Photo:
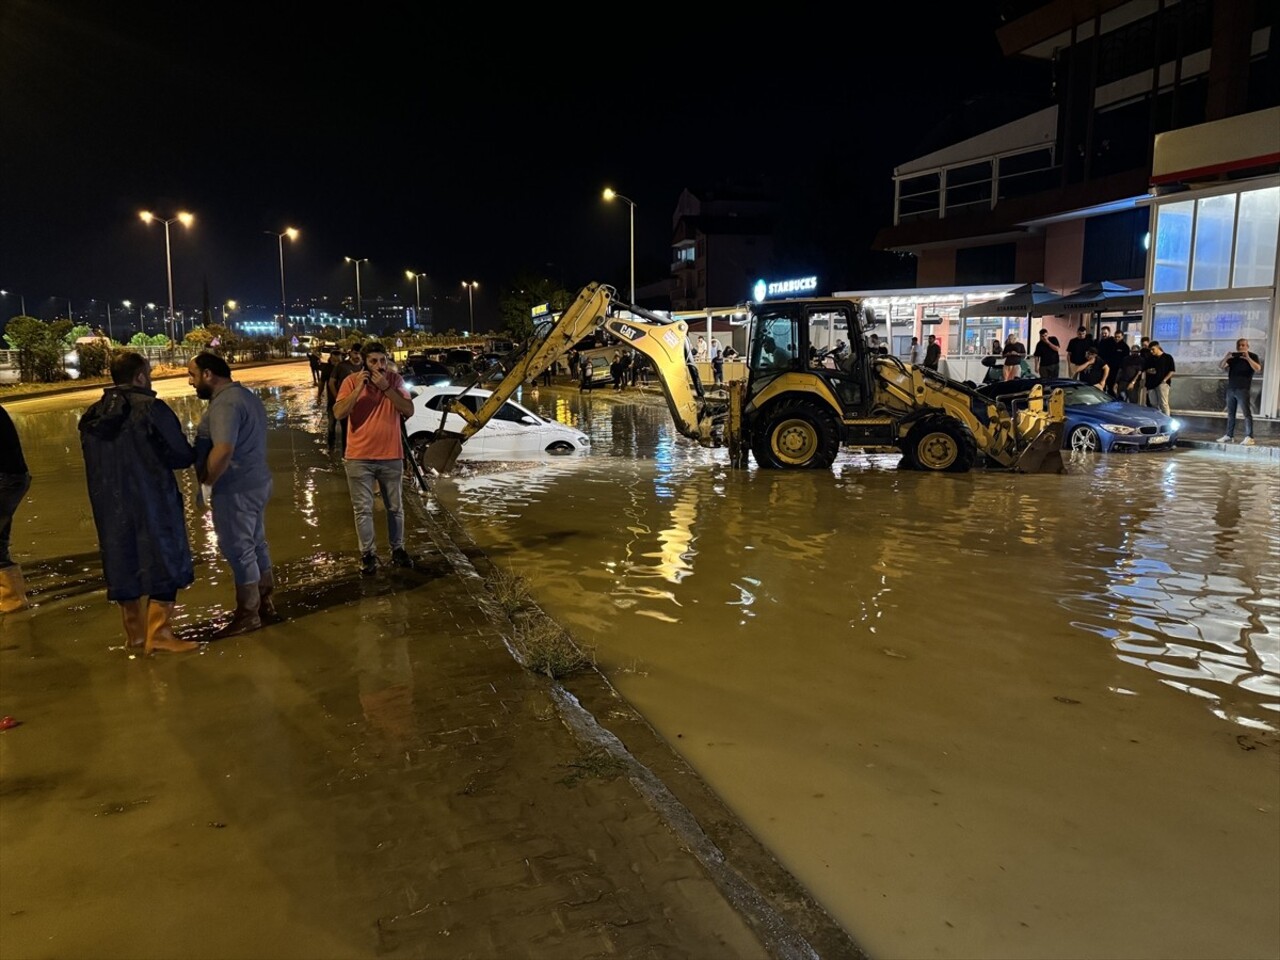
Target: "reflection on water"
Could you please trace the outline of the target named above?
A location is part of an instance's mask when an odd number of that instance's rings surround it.
[[[1198,452],[1084,458],[1065,477],[995,473],[941,476],[899,471],[894,456],[843,456],[830,473],[730,470],[725,451],[703,451],[673,433],[664,407],[545,391],[525,404],[589,430],[594,448],[585,460],[522,471],[470,475],[437,484],[437,493],[495,560],[528,578],[541,604],[591,646],[613,681],[873,953],[892,955],[1141,955],[1166,942],[1169,955],[1247,955],[1280,947],[1276,753],[1280,699],[1280,479],[1269,465],[1223,461]],[[1213,925],[1212,946],[1181,928],[1203,930],[1205,914],[1242,909],[1229,893],[1208,895],[1182,865],[1236,874],[1259,898],[1254,919]],[[1267,746],[1242,766],[1236,739]],[[1241,800],[1225,806],[1208,801],[1216,789]],[[1186,841],[1188,825],[1220,839]]]

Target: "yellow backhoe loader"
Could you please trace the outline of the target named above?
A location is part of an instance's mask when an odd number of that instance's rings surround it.
[[[858,300],[837,298],[783,299],[748,305],[746,378],[708,389],[701,381],[690,350],[687,323],[618,302],[613,288],[595,282],[583,288],[560,317],[541,323],[498,384],[486,383],[492,394],[475,413],[455,401],[449,409],[466,421],[462,432],[439,435],[423,452],[422,465],[443,474],[453,466],[464,442],[487,423],[522,384],[529,382],[581,340],[600,328],[650,360],[678,432],[706,447],[727,446],[732,465],[746,468],[750,454],[762,468],[830,468],[841,447],[902,452],[904,467],[932,471],[966,472],[981,458],[989,464],[1021,472],[1064,472],[1060,451],[1064,416],[1061,390],[1046,396],[1039,384],[1032,384],[1017,404],[998,405],[972,389],[927,369],[870,351],[863,333],[875,320]],[[811,332],[841,328],[849,330],[850,349],[837,358],[810,359]]]

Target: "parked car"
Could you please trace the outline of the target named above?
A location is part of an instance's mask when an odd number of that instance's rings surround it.
[[[507,400],[493,418],[463,445],[460,459],[503,459],[536,456],[544,454],[561,455],[583,452],[589,449],[590,440],[582,431],[541,417],[514,401]],[[441,425],[442,409],[450,400],[462,394],[462,403],[475,413],[491,394],[491,390],[469,389],[461,385],[438,385],[416,388],[413,392],[414,413],[404,423],[414,456],[419,456]],[[460,433],[465,423],[458,414],[444,414],[444,429]]]
[[[450,369],[442,363],[429,359],[424,356],[411,354],[405,360],[398,364],[400,374],[411,393],[414,387],[423,387],[451,383],[453,378]]]
[[[1036,383],[1042,384],[1046,390],[1061,388],[1064,392],[1066,421],[1064,428],[1063,448],[1084,452],[1110,452],[1166,449],[1175,446],[1181,423],[1156,409],[1116,400],[1098,388],[1073,379],[1062,378],[1043,380],[1020,378],[983,385],[977,389],[979,393],[997,400],[1023,393]]]

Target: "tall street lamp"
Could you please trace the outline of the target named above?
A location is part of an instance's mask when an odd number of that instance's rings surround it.
[[[161,218],[148,211],[141,211],[140,218],[148,224],[154,220],[163,223],[165,229],[166,251],[166,268],[168,284],[168,320],[170,341],[176,343],[176,335],[173,285],[171,263],[171,253],[170,232],[169,228],[172,223],[179,222],[189,228],[194,220],[194,216],[187,212],[179,212],[176,217],[168,219]]]
[[[420,285],[420,280],[423,274],[409,270],[405,270],[406,278],[413,280],[415,284],[416,306],[415,322],[421,324],[421,308]]]
[[[222,306],[222,318],[223,326],[230,328],[230,323],[228,315],[229,311],[237,310],[238,304],[236,300],[227,300]]]
[[[620,200],[628,204],[629,208],[630,232],[630,304],[635,305],[635,257],[634,234],[634,220],[635,202],[608,187],[603,190],[603,199],[607,201]]]
[[[466,334],[469,336],[474,332],[473,290],[478,286],[478,281],[462,281],[461,286],[467,290],[469,305],[469,328]]]
[[[16,296],[19,298],[21,307],[21,315],[26,316],[25,300],[25,296],[21,294],[15,294],[9,291],[0,289],[0,296]]]
[[[141,302],[137,306],[138,321],[139,323],[138,331],[145,334],[145,328],[143,320],[143,308]],[[128,310],[133,308],[133,304],[131,300],[123,300],[122,305]]]
[[[296,239],[300,232],[295,228],[290,227],[280,234],[272,231],[263,231],[268,234],[277,236],[279,247],[279,259],[281,294],[282,310],[281,320],[282,328],[282,335],[287,335],[288,320],[283,253],[283,238],[288,237],[291,241]]]
[[[362,310],[360,280],[360,263],[368,262],[368,258],[358,258],[344,257],[344,261],[355,264],[355,272],[357,299],[357,319],[362,319]]]

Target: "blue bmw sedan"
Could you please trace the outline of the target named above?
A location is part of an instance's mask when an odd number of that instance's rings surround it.
[[[993,399],[1024,393],[1032,383],[1041,383],[1047,392],[1058,387],[1064,391],[1066,421],[1064,427],[1064,448],[1084,452],[1112,452],[1167,449],[1175,445],[1181,425],[1177,419],[1165,415],[1157,409],[1116,400],[1098,388],[1073,379],[1062,378],[1037,381],[1021,378],[983,385],[978,392]]]

